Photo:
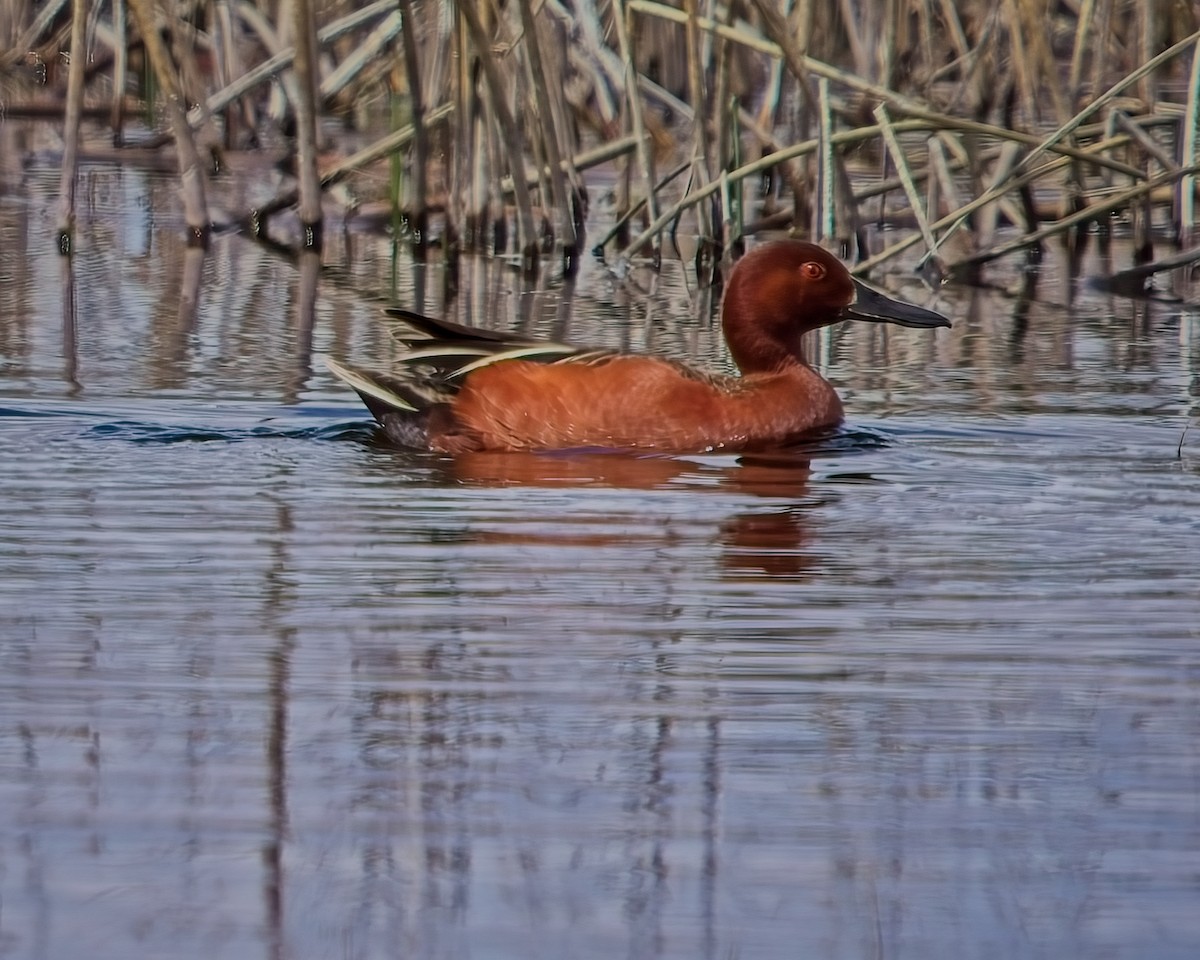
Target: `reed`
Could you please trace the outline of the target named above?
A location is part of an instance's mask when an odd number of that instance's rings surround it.
[[[64,147],[61,171],[57,237],[57,246],[61,254],[68,255],[72,252],[73,232],[75,217],[75,195],[86,56],[86,0],[74,0],[72,12],[72,24],[69,54],[69,77],[67,86],[64,125]]]
[[[200,143],[220,139],[226,150],[257,150],[279,140],[268,124],[285,126],[297,153],[297,183],[242,219],[258,226],[286,207],[299,205],[300,245],[319,246],[320,191],[352,176],[361,195],[389,182],[395,195],[397,237],[420,253],[435,241],[453,258],[462,247],[506,252],[514,235],[519,262],[529,272],[552,247],[569,275],[577,261],[594,156],[614,166],[604,182],[616,187],[616,225],[594,246],[607,257],[659,260],[664,237],[690,231],[689,249],[729,250],[756,221],[858,250],[860,271],[891,265],[919,244],[939,274],[975,279],[996,258],[1057,237],[1074,245],[1086,225],[1121,210],[1135,222],[1144,256],[1153,244],[1176,239],[1186,249],[1156,262],[1174,264],[1194,247],[1200,105],[1200,15],[1194,6],[1115,0],[888,0],[878,3],[753,0],[741,6],[696,0],[459,0],[377,0],[351,12],[341,0],[116,0],[108,5],[0,0],[0,91],[6,116],[34,115],[57,103],[67,134],[103,103],[115,145],[148,141],[128,133],[127,78],[154,97],[170,132],[154,141],[178,150],[189,230],[199,239],[208,231]],[[369,144],[318,173],[316,156],[322,119],[336,113]],[[107,53],[80,75],[57,71],[59,45],[73,49],[86,16]],[[869,212],[901,233],[882,240],[865,229]],[[392,164],[388,177],[370,173],[380,161]],[[395,131],[394,105],[409,123]],[[70,197],[64,162],[63,211]]]

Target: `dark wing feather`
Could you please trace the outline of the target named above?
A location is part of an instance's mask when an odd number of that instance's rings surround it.
[[[445,320],[430,317],[400,308],[393,307],[384,309],[387,315],[402,322],[406,326],[422,335],[418,337],[400,335],[401,341],[407,343],[418,343],[424,340],[443,341],[449,343],[507,344],[521,342],[525,343],[532,342],[527,339],[514,337],[510,334],[461,324]]]

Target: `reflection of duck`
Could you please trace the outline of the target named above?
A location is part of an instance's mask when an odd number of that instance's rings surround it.
[[[788,501],[780,510],[733,512],[720,522],[718,540],[722,547],[722,565],[729,579],[801,575],[814,562],[812,557],[802,552],[809,464],[807,459],[782,455],[774,457],[742,457],[720,466],[674,457],[582,452],[556,453],[479,451],[462,454],[447,462],[448,478],[455,483],[482,487],[597,487],[633,490],[662,490],[678,486]],[[579,522],[567,533],[562,526],[508,528],[501,533],[493,529],[476,536],[489,542],[510,545],[542,545],[604,547],[663,539],[663,528],[650,524],[633,530],[626,524],[614,524],[610,518],[597,518],[595,524]]]
[[[803,333],[847,319],[884,321],[923,329],[950,325],[940,314],[895,301],[853,279],[847,269],[830,253],[810,242],[788,241],[763,245],[746,255],[732,270],[722,309],[723,332],[742,377],[716,376],[665,358],[580,349],[568,345],[526,340],[392,309],[414,332],[401,337],[410,350],[388,374],[367,373],[330,360],[331,370],[356,389],[391,439],[401,444],[454,454],[483,450],[556,449],[590,447],[688,452],[707,450],[760,450],[776,447],[842,421],[842,404],[831,384],[809,365],[800,346]]]

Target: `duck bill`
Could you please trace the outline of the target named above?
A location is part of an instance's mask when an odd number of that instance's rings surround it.
[[[841,310],[840,319],[848,320],[852,319],[874,322],[887,322],[913,328],[951,327],[950,321],[940,314],[887,296],[874,288],[856,279],[854,283],[857,293],[856,300]]]

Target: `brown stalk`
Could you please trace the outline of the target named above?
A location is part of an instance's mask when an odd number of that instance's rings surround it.
[[[112,17],[114,32],[114,56],[112,81],[113,89],[113,98],[110,124],[112,130],[113,146],[120,147],[124,141],[123,131],[128,59],[127,54],[125,4],[124,0],[112,0]]]
[[[428,175],[427,171],[429,150],[428,137],[424,122],[425,114],[420,64],[417,50],[416,27],[411,0],[398,0],[402,21],[402,41],[404,53],[404,63],[410,98],[413,134],[413,190],[409,213],[414,241],[414,251],[419,258],[423,257],[428,241],[428,213],[426,205],[428,186]]]
[[[175,138],[178,152],[185,218],[189,228],[188,243],[207,248],[211,228],[207,208],[204,168],[187,119],[187,112],[176,69],[155,25],[155,13],[152,0],[128,0],[129,10],[141,36],[151,67],[154,71],[164,98],[169,121]]]
[[[302,231],[301,248],[320,251],[323,241],[322,230],[321,184],[317,166],[317,137],[316,126],[318,77],[316,27],[310,0],[291,0],[296,54],[294,62],[296,101],[293,106],[296,115],[297,173],[299,188],[299,215]]]
[[[529,273],[535,271],[538,258],[537,236],[534,226],[531,199],[523,172],[525,151],[523,139],[508,105],[504,81],[497,63],[492,54],[490,41],[473,2],[464,2],[457,7],[465,23],[488,85],[491,105],[507,155],[509,165],[514,174],[514,189],[522,242],[522,264],[524,272]]]
[[[637,73],[634,63],[634,55],[630,39],[630,23],[632,16],[627,0],[613,0],[613,20],[622,59],[625,65],[625,97],[633,134],[637,142],[637,156],[642,180],[643,194],[648,218],[654,222],[658,217],[658,205],[654,194],[655,172],[653,153],[644,121],[638,89]],[[656,231],[650,237],[652,258],[657,266],[660,258],[660,239]]]
[[[558,217],[558,234],[563,245],[563,261],[567,275],[573,275],[578,265],[578,243],[575,233],[574,219],[571,214],[571,196],[566,184],[558,129],[548,90],[554,81],[547,73],[543,62],[537,24],[534,17],[530,0],[518,0],[535,101],[542,134],[541,138],[549,169],[552,202]]]
[[[85,50],[86,44],[87,0],[73,0],[67,97],[64,124],[64,148],[60,180],[60,194],[56,238],[59,254],[70,255],[72,251],[75,216],[75,202],[78,162],[80,124],[83,100],[85,67],[87,59]]]

